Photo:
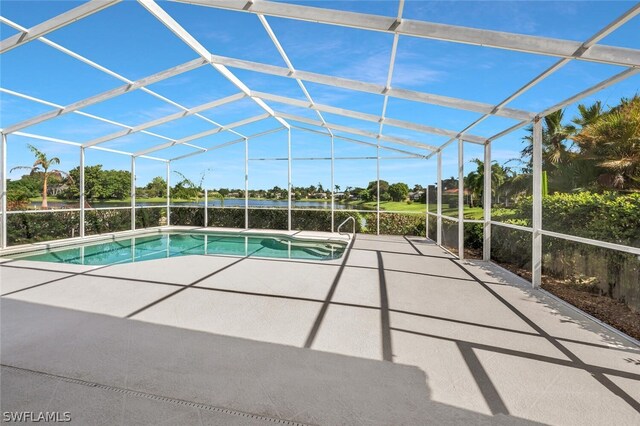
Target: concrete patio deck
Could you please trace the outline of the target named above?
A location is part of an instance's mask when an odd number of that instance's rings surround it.
[[[192,256],[100,267],[21,261],[0,263],[1,318],[1,411],[70,411],[73,424],[308,424],[617,424],[640,424],[640,348],[599,324],[494,265],[471,261],[461,262],[430,241],[414,237],[357,235],[352,248],[339,261],[319,262],[216,256]]]

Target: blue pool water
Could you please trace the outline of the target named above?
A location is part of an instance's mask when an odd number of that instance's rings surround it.
[[[120,239],[114,241],[89,243],[79,246],[44,250],[37,252],[11,256],[15,259],[89,265],[105,265],[135,262],[179,256],[194,255],[227,255],[316,260],[328,260],[340,258],[346,247],[346,243],[337,241],[305,240],[276,235],[192,233],[173,232]]]

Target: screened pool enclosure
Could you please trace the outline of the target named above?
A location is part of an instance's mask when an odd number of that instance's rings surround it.
[[[542,240],[597,247],[608,253],[621,253],[637,266],[640,242],[600,241],[553,228],[554,216],[544,217],[543,119],[555,112],[598,97],[603,91],[625,82],[637,85],[640,68],[640,49],[600,43],[618,31],[638,32],[639,3],[582,41],[527,35],[414,19],[406,10],[417,7],[401,0],[393,5],[394,15],[385,14],[391,2],[373,7],[376,14],[265,0],[187,0],[167,3],[148,0],[129,2],[95,0],[81,4],[29,26],[2,16],[2,43],[3,71],[19,72],[25,58],[37,56],[42,49],[53,52],[70,71],[60,82],[53,78],[45,84],[54,85],[74,101],[59,103],[37,96],[41,89],[25,90],[2,84],[2,115],[13,117],[15,104],[30,112],[11,122],[3,122],[1,151],[2,215],[0,249],[26,243],[161,226],[193,226],[338,232],[338,226],[351,216],[357,216],[356,230],[376,234],[409,234],[427,237],[457,253],[458,257],[477,256],[486,261],[494,260],[498,249],[503,262],[507,252],[524,248],[533,287],[541,285],[544,249]],[[192,58],[167,67],[161,40],[148,46],[164,65],[141,67],[155,71],[133,78],[116,72],[96,58],[105,57],[105,43],[96,41],[95,54],[79,43],[77,49],[54,41],[59,31],[93,40],[91,25],[104,14],[107,23],[132,10],[144,14],[144,23],[164,26],[168,42],[181,44]],[[459,67],[482,64],[482,54],[466,56],[457,46],[482,52],[495,50],[523,61],[543,58],[541,70],[523,78],[518,88],[499,102],[479,102],[473,86],[499,84],[501,68],[492,69],[486,83],[483,74],[452,96],[407,88],[430,78],[420,70],[419,42],[446,45]],[[47,144],[47,154],[54,158],[63,146],[77,158],[79,195],[73,204],[46,209],[12,209],[6,184],[16,161],[11,161],[13,151],[35,142]],[[386,44],[382,84],[354,57],[355,70],[337,75],[298,69],[296,59],[280,41],[289,25],[301,25],[297,30],[323,27],[322,38],[309,31],[306,45],[309,50],[322,43],[325,55],[339,55],[342,37],[371,32]],[[523,174],[530,181],[531,213],[528,224],[492,219],[499,201],[492,175],[492,158],[500,158],[491,149],[505,150],[501,142],[514,135],[526,135],[531,125],[530,172]],[[198,202],[187,205],[172,203],[170,187],[179,179],[173,172],[186,164],[215,169],[232,163],[240,193],[226,201],[210,200],[208,190],[220,185],[208,184]],[[104,158],[115,158],[131,177],[128,205],[94,207],[87,201],[86,168]],[[579,74],[583,67],[599,67],[605,77],[557,102],[540,99],[537,111],[518,107],[518,101],[546,84],[554,85],[554,77],[566,70]],[[118,121],[100,113],[98,105],[143,95],[171,111],[136,124]],[[424,209],[381,208],[381,182],[390,181],[409,163],[415,182],[422,184],[411,195]],[[247,59],[255,41],[225,34],[222,18],[238,13],[259,26],[278,58],[261,61]],[[296,200],[297,177],[311,173],[331,189],[321,209],[308,209]],[[162,206],[137,203],[137,177],[143,167],[163,177],[167,191]],[[373,182],[368,209],[344,202],[346,179],[340,176],[356,168],[365,182]],[[259,188],[265,174],[276,175],[281,188],[280,202],[263,209],[253,201],[249,191]],[[478,158],[482,200],[473,200],[465,186],[472,156]],[[74,65],[94,71],[95,90],[87,94],[73,83]],[[446,126],[453,121],[429,118],[461,110],[468,123],[460,127]],[[206,98],[206,76],[215,84],[232,88],[226,96]],[[77,132],[56,132],[56,123],[66,127],[66,117],[81,119]],[[178,136],[169,126],[174,123],[186,123],[198,132]],[[215,34],[209,34],[187,19],[197,13]],[[226,122],[215,114],[231,109],[244,117]],[[449,166],[456,188],[443,188]],[[172,97],[163,94],[161,82],[178,89]],[[465,217],[465,207],[481,207],[477,217]],[[121,85],[102,91],[105,77]],[[203,83],[190,88],[190,76],[197,74]],[[216,43],[226,52],[238,52],[237,57],[219,55]],[[363,108],[347,108],[343,99],[350,99]],[[136,43],[145,29],[138,33],[124,35]],[[469,234],[479,235],[471,253]],[[147,63],[146,52],[139,50],[139,62]],[[139,100],[140,111],[147,109],[147,101]],[[640,298],[637,288],[626,299]],[[206,159],[200,163],[186,163],[196,157]],[[82,129],[103,129],[98,135]],[[222,10],[217,20],[207,18]],[[497,126],[503,130],[486,133]]]

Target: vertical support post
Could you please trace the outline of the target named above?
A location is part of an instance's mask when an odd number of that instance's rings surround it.
[[[170,207],[171,203],[170,196],[170,161],[167,161],[166,166],[166,225],[169,226],[170,224]]]
[[[131,231],[136,229],[135,219],[136,193],[136,177],[135,160],[135,156],[131,155],[131,196],[130,194],[131,201]]]
[[[208,191],[205,186],[204,193],[204,213],[203,218],[204,216],[204,227],[206,228],[208,225]]]
[[[288,201],[287,205],[288,219],[288,230],[291,231],[292,227],[292,218],[291,214],[292,200],[291,194],[292,186],[291,170],[292,170],[291,145],[291,128],[288,128],[288,170],[288,186],[287,184],[288,192]]]
[[[332,135],[330,136],[331,140],[331,232],[334,232],[335,214],[335,193],[334,170],[334,136]]]
[[[430,184],[427,184],[427,186],[425,190],[425,201],[426,205],[425,210],[425,217],[426,221],[425,226],[425,237],[428,238],[429,236],[429,188]]]
[[[533,193],[532,224],[533,228],[532,241],[532,284],[533,288],[539,288],[541,284],[542,250],[542,236],[540,233],[542,226],[542,125],[540,116],[534,119],[533,132],[533,147],[532,156],[533,178]]]
[[[249,174],[248,163],[249,165],[248,158],[249,149],[248,142],[248,138],[244,138],[245,146],[245,201],[244,209],[245,223],[244,228],[247,229],[249,228],[248,204],[249,198],[249,189],[248,184]]]
[[[80,146],[80,153],[79,172],[80,176],[79,189],[80,194],[79,200],[80,206],[80,214],[79,233],[81,238],[85,236],[85,206],[86,202],[85,187],[85,148]]]
[[[483,199],[483,215],[484,219],[483,230],[483,261],[489,261],[491,257],[491,229],[492,191],[492,171],[491,148],[491,141],[488,141],[484,147],[484,176]]]
[[[7,135],[3,133],[1,134],[0,151],[0,192],[2,221],[0,227],[0,248],[7,248],[7,223],[8,219],[7,212]]]
[[[462,139],[458,139],[458,256],[460,260],[464,259],[464,143]]]
[[[438,150],[437,157],[437,220],[437,229],[436,242],[438,245],[442,245],[442,152]]]
[[[377,194],[376,201],[376,235],[380,235],[380,140],[379,137],[377,141],[376,152],[376,163],[377,173],[376,190]]]

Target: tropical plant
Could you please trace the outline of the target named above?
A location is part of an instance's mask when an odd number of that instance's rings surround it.
[[[577,105],[579,116],[576,117],[571,121],[582,128],[591,124],[595,122],[603,113],[603,107],[601,101],[595,101],[592,105],[588,107],[582,104]]]
[[[188,178],[182,173],[178,171],[173,171],[182,178],[175,186],[171,191],[171,197],[178,199],[192,199],[197,202],[200,194],[203,190],[202,186],[207,173],[211,170],[209,168],[201,173],[199,182],[197,184]]]
[[[474,202],[474,198],[480,200],[482,199],[484,190],[484,162],[476,158],[471,160],[472,163],[476,164],[476,170],[471,172],[465,177],[464,182],[465,187],[471,192],[471,196],[470,205],[473,206]],[[505,182],[508,176],[508,168],[503,167],[495,160],[491,165],[491,188],[492,196],[495,196],[498,190]]]
[[[542,136],[543,156],[545,163],[545,168],[552,168],[569,161],[571,152],[567,143],[572,135],[577,131],[574,125],[566,125],[562,123],[564,116],[564,110],[558,110],[544,117],[543,122]],[[528,144],[521,152],[521,158],[529,158],[528,168],[531,169],[531,159],[533,151],[533,126],[529,126],[527,130],[529,134],[522,139]]]
[[[18,166],[11,169],[11,172],[18,169],[29,169],[31,174],[39,174],[42,179],[42,200],[41,209],[47,209],[48,207],[47,196],[49,179],[53,176],[69,176],[66,172],[52,168],[52,166],[60,164],[60,159],[56,157],[49,158],[46,154],[32,145],[27,145],[29,149],[34,155],[36,159],[32,166]]]
[[[640,97],[636,95],[631,99],[623,99],[620,105],[599,116],[584,126],[579,134],[575,135],[573,139],[580,148],[580,153],[586,160],[591,160],[600,171],[597,177],[597,183],[602,187],[609,189],[623,190],[640,189]]]

